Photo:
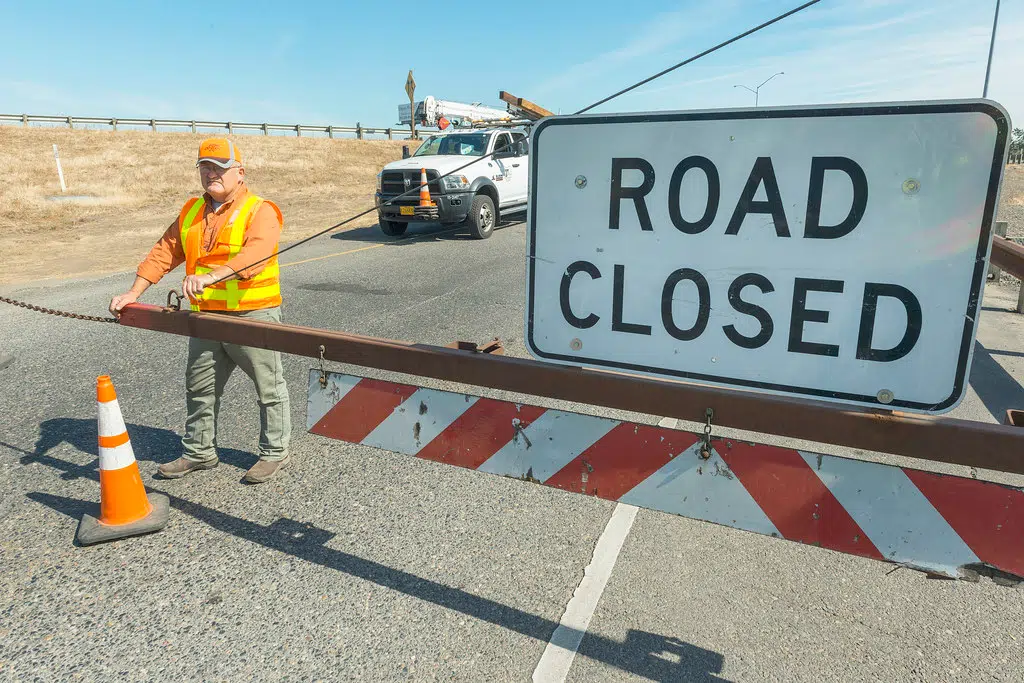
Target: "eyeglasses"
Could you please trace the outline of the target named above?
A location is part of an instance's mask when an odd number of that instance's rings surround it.
[[[211,175],[223,175],[234,169],[242,168],[239,164],[235,163],[227,168],[223,168],[215,164],[208,162],[200,162],[198,165],[200,172]]]

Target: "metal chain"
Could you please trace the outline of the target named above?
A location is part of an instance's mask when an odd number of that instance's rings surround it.
[[[5,297],[0,297],[0,302],[6,303],[38,312],[51,315],[79,320],[98,322],[117,323],[119,322],[117,318],[95,316],[91,316],[42,307],[30,304]]]
[[[712,447],[711,443],[712,423],[714,412],[712,408],[706,408],[706,421],[703,432],[702,443],[699,454],[702,459],[707,460],[711,455],[711,451]]]
[[[319,363],[320,375],[319,382],[322,388],[326,388],[327,384],[327,372],[324,363],[324,356],[326,349],[324,345],[319,345]]]

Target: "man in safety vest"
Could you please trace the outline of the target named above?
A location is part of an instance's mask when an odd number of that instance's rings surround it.
[[[116,316],[124,305],[135,302],[145,290],[183,262],[186,270],[181,292],[188,298],[191,310],[237,316],[255,320],[280,322],[281,299],[277,253],[284,218],[276,204],[248,192],[240,150],[229,139],[207,139],[200,144],[197,165],[204,195],[187,200],[179,214],[137,269],[135,281],[129,291],[113,298],[109,310]],[[182,457],[159,467],[158,472],[166,478],[179,478],[191,472],[215,467],[220,462],[216,451],[216,421],[224,386],[237,365],[254,381],[261,414],[259,461],[246,473],[245,480],[254,484],[269,480],[289,463],[290,421],[289,398],[279,352],[194,338],[189,339],[186,375],[186,417]]]

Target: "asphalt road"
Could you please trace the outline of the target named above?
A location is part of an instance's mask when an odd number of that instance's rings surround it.
[[[244,485],[240,477],[255,460],[258,417],[249,381],[239,372],[230,382],[220,421],[221,467],[176,481],[152,479],[157,465],[177,457],[184,407],[185,341],[179,337],[47,316],[6,306],[0,308],[0,355],[12,356],[0,379],[0,680],[90,680],[529,680],[580,580],[615,505],[609,502],[316,437],[304,432],[308,358],[285,357],[294,420],[293,465],[282,477],[262,486]],[[1024,676],[1024,588],[937,580],[877,562],[640,509],[568,675],[570,681],[1021,680]],[[502,337],[510,354],[523,356],[524,225],[512,222],[484,242],[427,227],[400,241],[382,239],[374,230],[358,230],[306,244],[284,257],[285,322],[432,343]],[[172,498],[171,522],[157,534],[86,548],[73,543],[80,516],[97,508],[95,379],[112,374],[145,483]],[[990,286],[982,319],[970,394],[953,415],[995,423],[1008,407],[1024,407],[1024,320],[1010,312],[1015,294]],[[9,289],[3,293],[47,306],[103,316],[108,299],[131,282],[125,275]],[[660,416],[631,415],[534,399],[536,403],[656,423]],[[904,459],[814,445],[814,450],[904,464]],[[1024,478],[981,471],[977,476],[1021,486]],[[331,363],[330,369],[374,376],[391,375]],[[143,298],[159,304],[174,277]],[[964,475],[964,467],[923,467]],[[807,446],[761,435],[757,441]],[[459,388],[427,379],[423,386]]]

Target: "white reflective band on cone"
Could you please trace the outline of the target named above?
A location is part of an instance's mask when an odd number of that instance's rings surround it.
[[[108,471],[121,469],[131,465],[136,461],[131,443],[129,441],[113,448],[99,447],[99,469]]]
[[[100,437],[109,437],[118,436],[126,431],[126,427],[120,410],[118,401],[116,399],[108,402],[98,402],[98,432]]]

